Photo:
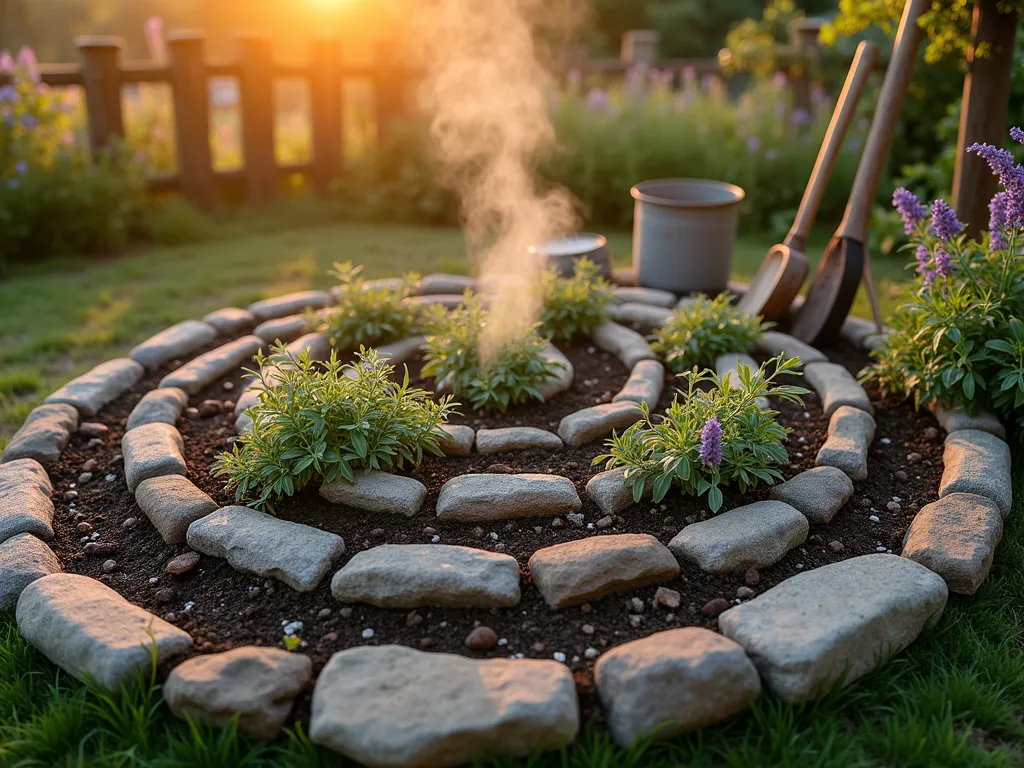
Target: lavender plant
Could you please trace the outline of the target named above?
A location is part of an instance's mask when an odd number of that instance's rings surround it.
[[[684,371],[696,365],[705,368],[713,367],[718,356],[728,353],[749,352],[762,333],[774,326],[741,311],[732,303],[730,294],[722,294],[713,299],[702,295],[674,312],[673,316],[657,330],[651,346],[654,351],[663,356],[668,367],[674,371]]]
[[[587,258],[581,258],[575,263],[573,276],[568,278],[561,277],[553,266],[543,276],[543,307],[540,318],[541,327],[544,334],[553,339],[570,339],[575,336],[588,334],[600,325],[611,319],[610,305],[613,294],[612,286],[604,279],[598,266]]]
[[[1016,164],[1010,151],[978,143],[968,150],[983,157],[999,177],[1002,189],[990,203],[990,228],[980,241],[967,239],[953,210],[941,199],[926,206],[904,188],[895,190],[892,203],[901,216],[915,256],[916,278],[912,294],[889,321],[894,330],[885,345],[873,353],[876,361],[861,374],[864,380],[876,380],[884,391],[913,398],[917,407],[937,402],[948,408],[962,407],[972,414],[987,408],[1006,421],[1024,425],[1024,299],[1024,263],[1019,254],[1024,242],[1024,166]],[[1010,132],[1015,141],[1024,142],[1024,132],[1016,127]]]
[[[653,420],[646,404],[639,404],[643,419],[607,442],[609,452],[594,458],[594,464],[606,463],[607,468],[625,467],[625,482],[632,490],[634,500],[640,502],[646,488],[651,490],[655,502],[661,501],[674,483],[686,495],[701,496],[706,494],[710,509],[716,513],[724,503],[721,487],[735,483],[742,493],[762,483],[772,484],[782,478],[777,467],[788,464],[788,455],[782,443],[790,430],[776,422],[777,410],[758,408],[757,398],[773,396],[800,405],[807,389],[777,382],[781,375],[798,375],[799,358],[784,359],[781,355],[766,362],[756,371],[741,363],[738,372],[743,388],[730,387],[730,373],[721,379],[710,370],[699,371],[695,369],[680,374],[687,386],[678,392],[662,419]]]

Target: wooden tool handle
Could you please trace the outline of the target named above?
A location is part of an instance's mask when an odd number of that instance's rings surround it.
[[[886,162],[906,91],[923,35],[918,19],[932,5],[932,0],[907,0],[895,40],[893,53],[890,59],[870,130],[854,181],[849,202],[837,235],[855,239],[863,243],[866,239],[869,220],[881,175]]]
[[[856,109],[878,57],[878,48],[872,43],[864,40],[858,47],[826,132],[792,227],[783,242],[791,248],[803,252],[808,236],[844,138],[853,119]]]

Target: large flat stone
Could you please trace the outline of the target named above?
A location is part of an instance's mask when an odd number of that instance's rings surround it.
[[[565,444],[575,448],[599,438],[609,436],[613,430],[622,430],[641,420],[644,416],[636,403],[630,400],[621,401],[598,405],[578,410],[563,417],[559,424],[558,434]]]
[[[329,334],[316,332],[306,334],[291,342],[286,347],[286,353],[297,360],[303,352],[307,353],[312,361],[324,361],[329,359],[333,347]],[[290,362],[278,360],[277,366],[290,365]]]
[[[126,425],[126,432],[144,424],[159,423],[174,425],[182,415],[188,403],[188,396],[185,391],[174,387],[162,387],[150,391],[138,402],[129,415]]]
[[[173,360],[186,357],[196,350],[213,342],[217,336],[217,329],[205,322],[194,320],[185,320],[161,331],[135,347],[130,353],[131,358],[150,370],[157,368]]]
[[[868,475],[867,462],[868,449],[874,437],[876,425],[872,415],[860,409],[849,406],[841,406],[831,415],[826,440],[816,457],[816,465],[833,467],[842,470],[851,480],[858,481],[866,479]]]
[[[616,514],[636,503],[633,498],[632,488],[625,484],[624,478],[625,468],[619,468],[603,471],[591,477],[586,486],[586,492],[589,498],[594,501],[603,514],[607,515]],[[647,484],[643,498],[649,499],[651,495],[651,485]]]
[[[769,690],[787,702],[799,702],[814,698],[842,682],[846,685],[869,673],[914,641],[924,628],[939,619],[949,594],[942,578],[917,563],[894,555],[882,553],[857,557],[807,571],[790,578],[756,598],[724,612],[719,617],[721,632],[741,645],[753,661]]]
[[[1012,499],[1011,456],[1007,443],[991,433],[978,430],[959,430],[947,435],[943,456],[944,469],[939,490],[940,497],[957,492],[977,494],[992,499],[997,505],[1004,518],[1010,511]]]
[[[275,739],[286,722],[296,697],[312,679],[312,663],[308,656],[275,648],[245,646],[218,653],[197,656],[187,660],[173,669],[161,690],[172,713],[179,717],[190,716],[223,728],[237,714],[238,729],[262,739]]]
[[[433,606],[471,608],[506,608],[516,606],[520,600],[519,565],[512,556],[461,546],[425,544],[382,545],[358,553],[331,579],[332,596],[343,602],[362,602],[385,608],[412,608]]]
[[[42,577],[63,571],[57,557],[48,545],[30,533],[21,533],[0,542],[0,612],[8,612],[14,610],[21,592],[31,583]]]
[[[704,521],[687,525],[669,543],[669,549],[678,557],[695,563],[704,570],[713,573],[726,573],[753,568],[764,568],[778,562],[786,553],[806,540],[809,530],[808,519],[789,504],[769,500],[738,507]]]
[[[397,768],[408,766],[447,768],[498,755],[527,756],[542,750],[559,749],[573,742],[579,727],[578,705],[573,677],[565,665],[549,660],[477,660],[449,654],[426,653],[395,645],[347,649],[335,654],[321,672],[313,695],[310,728],[310,740],[371,768]]]
[[[171,474],[184,475],[188,471],[183,457],[184,443],[180,434],[174,426],[162,423],[150,423],[135,428],[124,433],[121,443],[124,462],[126,483],[134,494],[142,480]]]
[[[178,387],[193,396],[223,377],[236,373],[245,366],[252,367],[254,355],[263,347],[264,343],[258,336],[248,335],[223,345],[199,356],[164,377],[160,383],[160,387]]]
[[[970,595],[975,593],[987,577],[994,557],[996,547],[1001,539],[1003,531],[1002,515],[994,502],[985,497],[967,493],[952,493],[922,508],[915,517],[906,536],[902,555],[923,565],[943,578],[952,592]]]
[[[558,609],[594,600],[609,594],[671,580],[679,574],[679,565],[672,553],[654,537],[646,534],[618,534],[603,536],[596,536],[546,547],[535,552],[528,563],[535,585],[550,607]]]
[[[302,592],[313,591],[345,550],[342,537],[313,527],[285,520],[242,506],[229,506],[220,509],[192,523],[187,532],[187,543],[193,549],[207,555],[223,558],[237,570],[267,578],[276,578],[295,590]]]
[[[657,328],[671,318],[673,313],[671,309],[637,302],[616,303],[611,309],[614,322],[649,329]]]
[[[279,341],[285,343],[291,342],[306,332],[308,328],[308,320],[304,314],[296,314],[283,317],[267,320],[257,325],[252,334],[259,337],[268,345]]]
[[[805,381],[819,395],[825,415],[830,417],[841,406],[850,406],[873,414],[873,408],[867,394],[851,373],[844,366],[828,362],[817,362],[804,365]]]
[[[31,459],[44,464],[55,462],[70,440],[71,434],[77,430],[79,419],[78,410],[72,405],[55,403],[41,405],[31,411],[24,423],[12,437],[3,453],[3,463],[21,459]]]
[[[964,429],[969,429],[989,432],[1002,439],[1006,439],[1006,429],[995,415],[984,410],[973,417],[961,408],[947,409],[933,401],[933,405],[930,407],[940,425],[949,433]]]
[[[135,493],[136,502],[152,523],[166,543],[173,545],[183,543],[186,539],[187,530],[192,523],[216,510],[218,506],[216,502],[185,477],[177,474],[171,474],[147,479],[140,482]]]
[[[627,286],[618,286],[613,289],[613,301],[617,303],[636,303],[663,308],[669,308],[674,307],[677,301],[676,295],[668,291],[650,288]]]
[[[417,293],[422,295],[441,294],[463,294],[466,290],[475,291],[476,287],[476,281],[473,277],[443,273],[434,273],[423,276],[417,285]]]
[[[342,504],[372,512],[382,512],[399,514],[410,517],[419,512],[426,497],[426,487],[416,479],[377,470],[366,472],[356,472],[356,483],[349,483],[341,476],[332,482],[321,484],[320,495],[331,503]]]
[[[594,668],[595,681],[608,725],[616,742],[623,747],[628,747],[638,739],[653,733],[657,739],[669,739],[687,731],[712,725],[745,710],[761,693],[761,685],[757,670],[738,644],[705,628],[687,627],[663,631],[616,647],[601,656]]]
[[[755,344],[755,348],[760,352],[770,357],[775,357],[781,354],[788,358],[799,358],[803,365],[819,362],[828,362],[828,357],[817,349],[796,338],[789,335],[775,331],[767,331],[762,333],[760,337]]]
[[[449,479],[441,489],[436,508],[437,518],[461,522],[482,522],[529,517],[555,516],[579,511],[582,503],[571,480],[559,476],[543,474],[468,474]]]
[[[543,400],[547,401],[568,389],[572,384],[574,376],[574,368],[566,356],[552,344],[548,343],[541,352],[542,356],[548,361],[556,365],[555,371],[537,386]]]
[[[661,396],[663,388],[665,371],[662,363],[656,360],[642,360],[634,365],[629,377],[623,387],[612,399],[613,403],[617,402],[628,401],[639,403],[646,403],[653,412]]]
[[[234,335],[252,328],[257,322],[255,316],[246,310],[235,307],[226,307],[207,314],[202,320],[216,328],[219,333],[226,335]]]
[[[0,464],[0,543],[18,534],[29,533],[45,540],[52,540],[54,533],[52,527],[54,509],[51,499],[52,487],[47,474],[41,465],[33,459],[20,459]]]
[[[143,609],[130,603],[109,587],[89,577],[75,574],[52,574],[35,580],[24,589],[18,601],[16,616],[20,634],[51,661],[79,680],[92,679],[105,689],[113,691],[134,679],[140,670],[148,671],[152,666],[154,645],[157,665],[186,651],[192,646],[191,637],[185,632]]]
[[[594,343],[600,348],[618,357],[626,367],[632,369],[635,364],[641,360],[648,359],[657,359],[655,354],[646,340],[642,335],[631,329],[614,322],[607,322],[593,330],[592,337]]]
[[[829,523],[835,515],[852,497],[854,489],[851,479],[840,469],[830,466],[819,466],[801,473],[771,489],[769,495],[771,499],[787,503],[802,513],[810,523],[819,524]]]
[[[476,442],[478,454],[486,455],[510,451],[528,450],[532,449],[561,450],[564,446],[559,436],[547,430],[533,427],[508,427],[496,429],[479,429],[476,434]]]
[[[290,315],[309,309],[321,309],[332,303],[330,294],[324,291],[308,290],[262,300],[255,302],[248,307],[248,311],[260,322]]]
[[[135,385],[143,377],[144,369],[142,365],[132,359],[122,358],[104,362],[61,387],[46,398],[44,403],[64,403],[74,406],[82,416],[90,417],[95,415],[101,408]]]

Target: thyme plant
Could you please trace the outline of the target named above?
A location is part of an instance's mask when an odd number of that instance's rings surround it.
[[[613,296],[613,287],[603,277],[598,266],[587,258],[581,258],[575,263],[573,277],[560,277],[556,268],[550,268],[543,276],[543,308],[540,318],[543,333],[551,339],[570,339],[576,336],[588,334],[611,318],[610,304]]]
[[[321,315],[313,314],[309,315],[311,327],[328,333],[334,346],[345,349],[354,349],[364,345],[381,345],[412,335],[418,320],[416,306],[406,301],[420,277],[412,273],[405,275],[397,286],[386,284],[370,286],[362,276],[363,267],[344,262],[335,264],[330,274],[339,280],[336,290],[337,305],[331,312]]]
[[[733,305],[729,294],[722,294],[713,299],[700,295],[693,301],[676,310],[668,321],[657,329],[651,346],[654,351],[663,356],[668,367],[675,372],[687,371],[694,366],[713,369],[716,358],[723,354],[749,352],[763,332],[774,326],[770,323],[762,322],[760,318],[743,312]]]

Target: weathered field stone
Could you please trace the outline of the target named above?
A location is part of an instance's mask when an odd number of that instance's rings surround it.
[[[985,497],[967,493],[952,493],[922,508],[915,517],[907,534],[902,555],[923,565],[943,578],[951,591],[960,594],[973,595],[987,578],[997,546],[1003,534],[1003,521],[1001,513],[993,501]]]
[[[740,644],[752,659],[768,689],[787,702],[802,702],[826,692],[841,680],[846,685],[866,675],[913,642],[923,629],[939,619],[949,594],[942,578],[915,562],[891,554],[881,553],[853,558],[806,571],[788,579],[752,600],[730,609],[718,617],[722,633]]]
[[[303,335],[288,344],[285,349],[286,354],[297,360],[304,352],[308,352],[310,359],[314,361],[329,360],[331,352],[334,348],[330,342],[330,336],[325,333],[315,332]],[[282,367],[292,365],[291,361],[287,359],[275,358],[276,366]]]
[[[991,498],[997,505],[1004,518],[1009,513],[1012,500],[1011,456],[1008,445],[1002,440],[989,432],[968,429],[955,431],[947,436],[943,455],[944,469],[939,490],[940,497],[956,492],[971,493]]]
[[[991,433],[1004,440],[1006,439],[1006,432],[1005,428],[996,416],[990,412],[984,410],[975,416],[970,416],[961,407],[949,410],[936,403],[931,409],[940,425],[944,429],[949,433],[964,429],[978,430]]]
[[[462,295],[466,290],[476,291],[476,280],[469,276],[441,273],[433,273],[422,277],[417,286],[417,292],[422,295],[453,294]]]
[[[626,485],[624,481],[624,468],[619,468],[603,471],[591,477],[586,486],[586,493],[605,515],[615,514],[635,504],[631,487]],[[644,498],[650,498],[650,484],[644,492]]]
[[[258,301],[248,306],[248,310],[259,322],[283,317],[301,312],[307,309],[321,309],[332,303],[330,295],[326,291],[307,290]]]
[[[143,377],[144,369],[142,365],[130,358],[120,358],[101,363],[88,372],[72,380],[45,398],[44,403],[64,403],[74,406],[82,416],[92,417],[104,406],[135,385]]]
[[[124,433],[121,444],[124,461],[126,482],[130,490],[134,493],[141,482],[147,479],[172,474],[183,475],[188,471],[183,457],[184,443],[179,431],[172,425],[156,422],[137,427]]]
[[[671,309],[647,304],[632,302],[614,304],[611,309],[613,320],[618,323],[637,326],[647,329],[657,328],[671,318],[673,313]]]
[[[21,533],[0,542],[0,612],[13,611],[21,593],[30,583],[44,576],[63,571],[57,557],[48,545],[30,533]]]
[[[892,332],[888,332],[880,334],[871,334],[863,338],[860,343],[860,346],[867,351],[873,351],[882,348],[888,344]]]
[[[384,544],[355,554],[344,567],[335,574],[331,583],[331,594],[341,602],[362,602],[384,608],[412,608],[433,606],[471,608],[504,608],[516,606],[520,600],[519,565],[512,556],[462,546],[425,544],[391,545]]]
[[[626,367],[630,369],[641,360],[657,358],[644,337],[631,329],[614,322],[607,322],[593,330],[592,337],[595,345],[619,358]]]
[[[663,390],[665,372],[662,363],[656,360],[641,360],[634,365],[629,378],[621,390],[612,398],[613,402],[629,401],[638,403],[646,402],[651,410],[655,408]]]
[[[109,587],[89,577],[75,574],[51,574],[34,581],[21,592],[16,611],[18,628],[22,636],[49,659],[74,677],[83,680],[91,678],[104,688],[113,691],[132,680],[139,671],[151,669],[154,644],[157,665],[188,650],[192,644],[191,637],[185,632],[143,609],[130,603]]]
[[[580,511],[582,504],[572,482],[568,478],[545,474],[471,474],[450,478],[441,489],[436,508],[437,518],[461,522],[472,522],[561,515]]]
[[[79,412],[73,405],[56,403],[41,405],[32,410],[22,425],[12,437],[3,453],[3,463],[23,459],[31,459],[44,464],[55,462],[70,440],[71,434],[78,428]]]
[[[610,435],[613,430],[622,430],[641,420],[643,416],[636,403],[630,400],[621,401],[598,405],[578,410],[563,417],[559,424],[558,435],[566,445],[577,447],[596,439]]]
[[[36,460],[27,458],[9,461],[0,465],[0,543],[21,533],[30,533],[44,540],[52,540],[54,533],[52,527],[54,509],[51,499],[52,487],[47,473]]]
[[[170,373],[161,380],[160,387],[178,387],[193,396],[225,376],[236,373],[240,368],[247,365],[251,366],[253,357],[264,345],[264,341],[257,336],[249,335],[223,345],[199,356]]]
[[[218,653],[197,656],[187,660],[173,669],[161,690],[172,713],[179,717],[189,715],[201,721],[208,721],[218,727],[224,727],[237,713],[239,729],[256,737],[269,740],[276,738],[290,714],[296,697],[312,679],[312,663],[308,656],[275,648],[245,646]]]
[[[268,320],[257,325],[252,334],[259,337],[268,345],[273,344],[278,341],[285,343],[293,341],[307,331],[308,321],[304,314],[296,314]]]
[[[162,423],[174,425],[181,416],[188,404],[188,396],[185,391],[175,387],[162,387],[150,391],[138,402],[129,415],[126,425],[126,431],[130,431],[136,427],[151,423]]]
[[[869,336],[877,333],[877,327],[872,321],[852,315],[848,315],[844,321],[840,330],[841,337],[853,345],[859,347],[861,346],[864,339]]]
[[[404,302],[421,307],[436,306],[441,306],[447,309],[453,309],[461,305],[465,297],[461,294],[421,294],[407,297]]]
[[[218,507],[217,503],[185,477],[175,474],[148,478],[140,482],[135,492],[136,502],[152,523],[166,543],[172,545],[183,543],[186,539],[188,527],[197,520],[215,511]]]
[[[594,669],[595,681],[608,725],[616,742],[626,748],[639,738],[654,733],[656,739],[668,739],[685,732],[715,724],[746,709],[761,693],[760,678],[753,664],[738,644],[712,631],[697,626],[663,631],[616,647],[601,656]]]
[[[377,350],[380,355],[389,359],[389,363],[399,369],[419,352],[425,342],[425,337],[421,336],[414,336],[377,347]]]
[[[233,335],[253,327],[257,322],[256,316],[246,310],[234,307],[227,307],[208,314],[201,319],[216,328],[220,334]]]
[[[811,523],[822,524],[830,522],[840,508],[848,502],[853,495],[854,489],[852,481],[841,469],[830,466],[819,466],[803,472],[772,488],[769,494],[771,499],[787,503],[802,513]]]
[[[716,372],[720,379],[724,379],[728,374],[730,388],[741,390],[745,388],[740,378],[739,368],[741,364],[749,367],[752,374],[758,371],[760,365],[749,355],[741,353],[733,353],[719,356],[716,360],[715,366]],[[760,397],[755,401],[758,408],[764,410],[769,407],[769,401],[765,397]]]
[[[276,578],[297,591],[308,592],[316,587],[345,550],[342,538],[334,534],[309,526],[289,521],[243,506],[227,506],[192,523],[187,532],[186,542],[193,549],[207,555],[224,558],[234,569],[266,578]]]
[[[808,384],[818,395],[822,402],[822,406],[826,416],[830,417],[841,406],[850,406],[872,414],[873,408],[867,394],[854,377],[846,368],[838,364],[821,362],[804,365],[805,378]]]
[[[526,756],[542,750],[559,749],[571,743],[580,727],[574,678],[564,664],[547,660],[477,660],[451,654],[421,652],[397,645],[352,648],[334,654],[321,673],[313,695],[310,728],[310,740],[372,768],[397,768],[404,766],[452,767],[498,755]]]
[[[509,427],[496,429],[481,429],[477,431],[476,436],[477,452],[483,455],[512,451],[535,449],[560,450],[564,447],[560,438],[555,434],[547,430],[533,427]]]
[[[131,358],[150,370],[154,369],[170,361],[187,356],[196,350],[213,342],[217,335],[217,330],[208,323],[195,320],[185,320],[158,333],[135,347],[130,353]]]
[[[541,355],[550,362],[557,364],[556,370],[537,386],[543,400],[548,401],[558,394],[565,391],[572,385],[574,374],[573,366],[566,356],[552,344],[548,343],[541,351]]]
[[[775,331],[765,331],[754,345],[758,351],[770,357],[774,357],[783,354],[786,358],[798,357],[803,365],[818,362],[828,362],[828,357],[823,353],[802,341],[789,335]]]
[[[875,422],[871,414],[861,409],[849,406],[841,406],[831,415],[826,440],[816,457],[816,465],[836,467],[846,473],[851,480],[859,481],[867,478],[867,452],[875,433]]]
[[[320,488],[320,495],[331,503],[342,504],[368,511],[400,514],[409,517],[419,512],[426,497],[426,487],[417,479],[376,470],[365,472],[356,472],[356,483],[349,483],[341,477],[331,482],[322,484]]]
[[[786,553],[806,540],[809,530],[808,519],[789,504],[769,499],[729,510],[707,520],[687,525],[669,543],[669,549],[678,557],[695,563],[705,571],[713,573],[726,573],[754,568],[764,568],[778,562]]]
[[[609,594],[655,584],[675,578],[681,568],[672,553],[654,537],[646,534],[618,534],[591,537],[546,547],[535,552],[528,563],[534,584],[550,607],[558,609],[594,600]]]
[[[441,430],[449,437],[441,442],[440,447],[446,456],[463,457],[471,455],[475,439],[475,434],[473,428],[463,425],[447,425],[441,425]]]
[[[613,289],[613,301],[619,303],[636,303],[665,308],[670,308],[675,306],[677,299],[676,295],[670,292],[657,289],[638,287],[618,286]]]

